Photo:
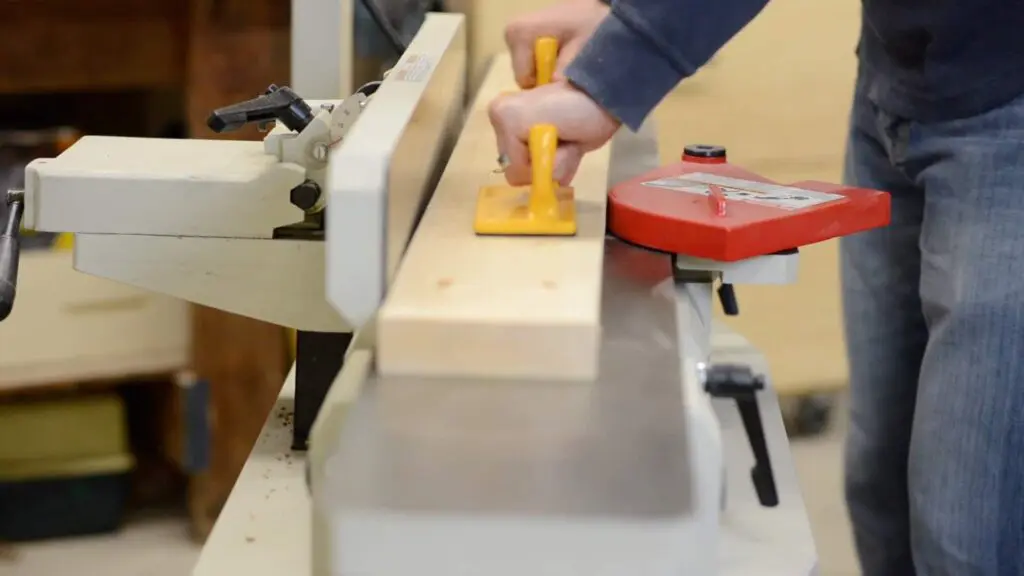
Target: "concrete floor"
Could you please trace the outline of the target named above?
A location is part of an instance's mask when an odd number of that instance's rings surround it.
[[[794,459],[813,530],[820,560],[821,576],[859,576],[860,572],[853,546],[853,542],[843,497],[842,466],[842,454],[843,438],[847,427],[846,404],[841,400],[835,410],[836,417],[830,430],[818,437],[791,442]]]
[[[0,549],[0,576],[57,576],[72,573],[76,576],[187,576],[198,557],[200,549],[188,540],[185,519],[165,516],[135,519],[118,535],[41,543]],[[794,442],[792,447],[821,560],[821,576],[855,576],[859,575],[842,497],[842,436],[846,427],[845,412],[841,403],[836,412],[837,416],[830,430],[821,436]]]
[[[200,548],[189,539],[185,517],[165,516],[133,519],[116,535],[72,539],[0,548],[0,576],[63,576],[69,574],[76,576],[187,576],[198,559]]]

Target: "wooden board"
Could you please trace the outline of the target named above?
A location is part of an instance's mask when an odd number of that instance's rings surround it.
[[[468,114],[466,123],[442,178],[416,232],[379,314],[377,329],[378,371],[384,375],[409,375],[552,379],[586,379],[595,376],[599,343],[601,279],[609,155],[608,146],[587,156],[573,183],[577,197],[578,233],[575,237],[479,237],[473,233],[473,219],[479,187],[504,181],[502,175],[493,173],[497,155],[494,133],[487,116],[487,104],[500,92],[515,89],[508,53],[496,58]]]

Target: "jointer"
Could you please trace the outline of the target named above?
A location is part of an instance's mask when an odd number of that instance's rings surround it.
[[[530,265],[500,258],[537,239],[472,239],[472,220],[451,191],[489,176],[493,166],[476,161],[477,153],[494,158],[493,142],[481,143],[487,97],[512,86],[507,59],[499,59],[475,102],[465,108],[465,24],[461,15],[431,14],[399,62],[383,79],[339,100],[307,101],[287,87],[271,87],[262,97],[211,113],[210,128],[224,132],[251,121],[272,126],[263,142],[85,137],[57,158],[36,160],[26,168],[25,190],[8,192],[12,218],[0,240],[0,315],[15,302],[18,222],[33,230],[76,233],[76,270],[299,330],[294,448],[308,451],[314,573],[350,576],[707,575],[736,573],[811,574],[817,570],[813,543],[773,552],[767,561],[752,531],[809,530],[783,435],[764,420],[779,421],[774,395],[758,367],[711,361],[711,309],[717,296],[728,313],[738,312],[733,283],[792,283],[801,246],[887,223],[889,199],[881,193],[816,183],[778,186],[729,164],[723,148],[691,146],[679,164],[659,168],[655,143],[624,132],[590,162],[605,162],[590,205],[583,194],[581,234],[533,248],[554,273],[582,275],[569,286],[593,286],[593,309],[584,306],[570,334],[594,335],[566,343],[567,358],[507,354],[502,335],[540,343],[544,323],[501,321],[503,273]],[[495,295],[483,308],[492,320],[446,312],[450,295],[476,291]],[[425,270],[446,275],[429,296],[414,290]],[[530,309],[541,312],[556,287],[529,293]],[[587,266],[553,266],[582,253]],[[470,265],[482,253],[490,266]]]

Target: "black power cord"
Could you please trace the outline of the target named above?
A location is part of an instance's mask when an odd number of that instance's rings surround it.
[[[401,56],[407,50],[407,44],[402,38],[400,33],[394,28],[375,0],[360,0],[376,24],[392,46],[397,55]]]

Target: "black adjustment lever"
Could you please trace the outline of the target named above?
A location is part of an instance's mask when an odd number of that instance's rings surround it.
[[[717,292],[724,312],[726,315],[735,316],[739,314],[738,300],[734,288],[732,284],[724,283],[719,286],[719,287]]]
[[[754,374],[750,367],[736,364],[723,364],[707,367],[705,374],[705,390],[713,397],[735,399],[755,460],[755,464],[751,472],[752,481],[762,507],[773,507],[778,505],[779,499],[757,399],[757,393],[765,388],[765,384],[763,378]]]
[[[310,106],[290,88],[271,85],[264,94],[253,99],[221,108],[214,111],[207,120],[207,126],[215,132],[220,133],[236,130],[249,123],[263,123],[273,120],[278,120],[291,130],[300,132],[314,119],[314,114]]]
[[[9,190],[6,195],[6,201],[9,211],[7,220],[0,232],[0,321],[6,319],[13,309],[16,294],[17,280],[20,256],[20,243],[19,234],[24,205],[24,193],[19,190]]]

